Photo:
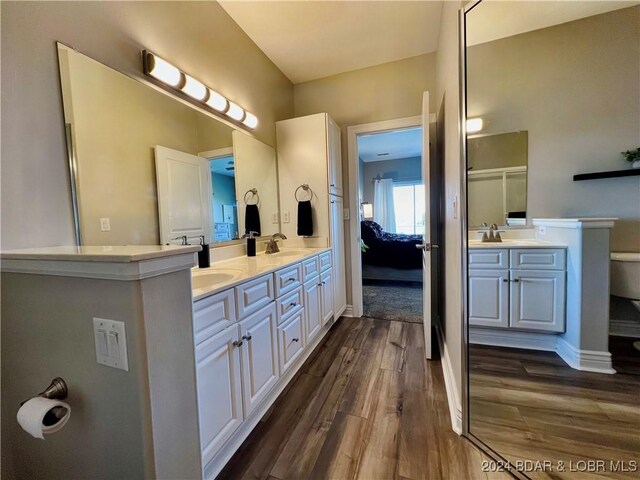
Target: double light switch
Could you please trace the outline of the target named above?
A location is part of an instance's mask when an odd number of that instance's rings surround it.
[[[104,365],[128,371],[128,359],[127,355],[125,325],[124,322],[98,318],[93,318],[93,325],[97,362]]]

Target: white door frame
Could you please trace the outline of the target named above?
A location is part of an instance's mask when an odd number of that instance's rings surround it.
[[[422,119],[420,115],[347,127],[349,188],[349,206],[351,214],[349,223],[350,239],[350,252],[352,307],[352,317],[359,317],[363,316],[362,262],[360,252],[360,236],[359,176],[360,172],[357,143],[357,136],[363,134],[370,134],[415,127],[422,127]],[[435,122],[436,115],[432,113],[429,118],[430,123]]]

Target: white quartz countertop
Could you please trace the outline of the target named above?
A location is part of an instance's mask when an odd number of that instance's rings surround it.
[[[502,242],[483,242],[473,239],[469,241],[469,249],[493,249],[526,248],[566,248],[567,246],[561,243],[544,241],[535,239],[503,239]]]
[[[327,248],[293,248],[281,247],[280,253],[270,254],[261,253],[253,257],[244,256],[211,263],[211,267],[202,269],[196,267],[192,269],[192,284],[193,300],[196,301],[261,276],[268,274],[285,267],[297,263],[331,249]],[[213,250],[212,255],[216,255]]]
[[[188,253],[194,253],[202,248],[198,245],[179,246],[173,245],[137,245],[133,246],[62,246],[11,250],[0,253],[1,259],[33,260],[80,261],[95,262],[127,263],[159,258]]]

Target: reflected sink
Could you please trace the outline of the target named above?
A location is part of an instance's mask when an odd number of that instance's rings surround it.
[[[214,286],[218,284],[227,282],[241,278],[243,272],[234,270],[229,270],[227,271],[219,271],[203,273],[194,273],[192,276],[192,288],[196,289]]]

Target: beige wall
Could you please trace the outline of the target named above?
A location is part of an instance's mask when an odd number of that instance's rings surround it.
[[[467,143],[467,149],[468,167],[472,167],[475,171],[479,170],[525,166],[527,165],[527,131],[469,137]]]
[[[349,198],[348,158],[347,151],[347,127],[379,121],[421,115],[423,91],[435,92],[435,54],[428,54],[299,84],[294,86],[294,108],[296,117],[323,112],[328,113],[341,128],[343,168],[343,192],[345,200]],[[346,258],[350,258],[350,230],[345,222],[345,250]],[[347,268],[347,303],[351,305],[351,273]],[[435,113],[435,106],[430,110]]]
[[[640,184],[637,177],[573,182],[573,175],[587,172],[626,169],[628,165],[619,153],[640,146],[640,7],[632,7],[475,46],[469,49],[468,114],[472,117],[480,116],[486,120],[485,134],[528,129],[529,154],[528,165],[528,218],[568,217],[579,216],[620,218],[612,232],[611,247],[613,251],[640,251]]]
[[[275,121],[293,116],[293,88],[290,82],[240,29],[216,2],[16,2],[2,1],[1,5],[2,81],[1,101],[2,119],[2,184],[2,249],[69,244],[74,243],[60,86],[55,42],[60,41],[118,70],[139,77],[141,69],[140,50],[147,48],[166,58],[256,114],[260,121],[256,134],[259,139],[271,145],[275,142]]]
[[[445,196],[446,205],[444,221],[445,237],[445,318],[443,329],[446,353],[449,359],[456,390],[454,400],[458,405],[462,405],[462,344],[461,255],[461,230],[460,209],[454,213],[453,202],[454,198],[460,203],[460,178],[462,173],[460,169],[459,53],[458,12],[463,2],[444,2],[442,13],[436,64],[437,74],[435,103],[438,113],[444,100],[445,132],[444,144]]]

